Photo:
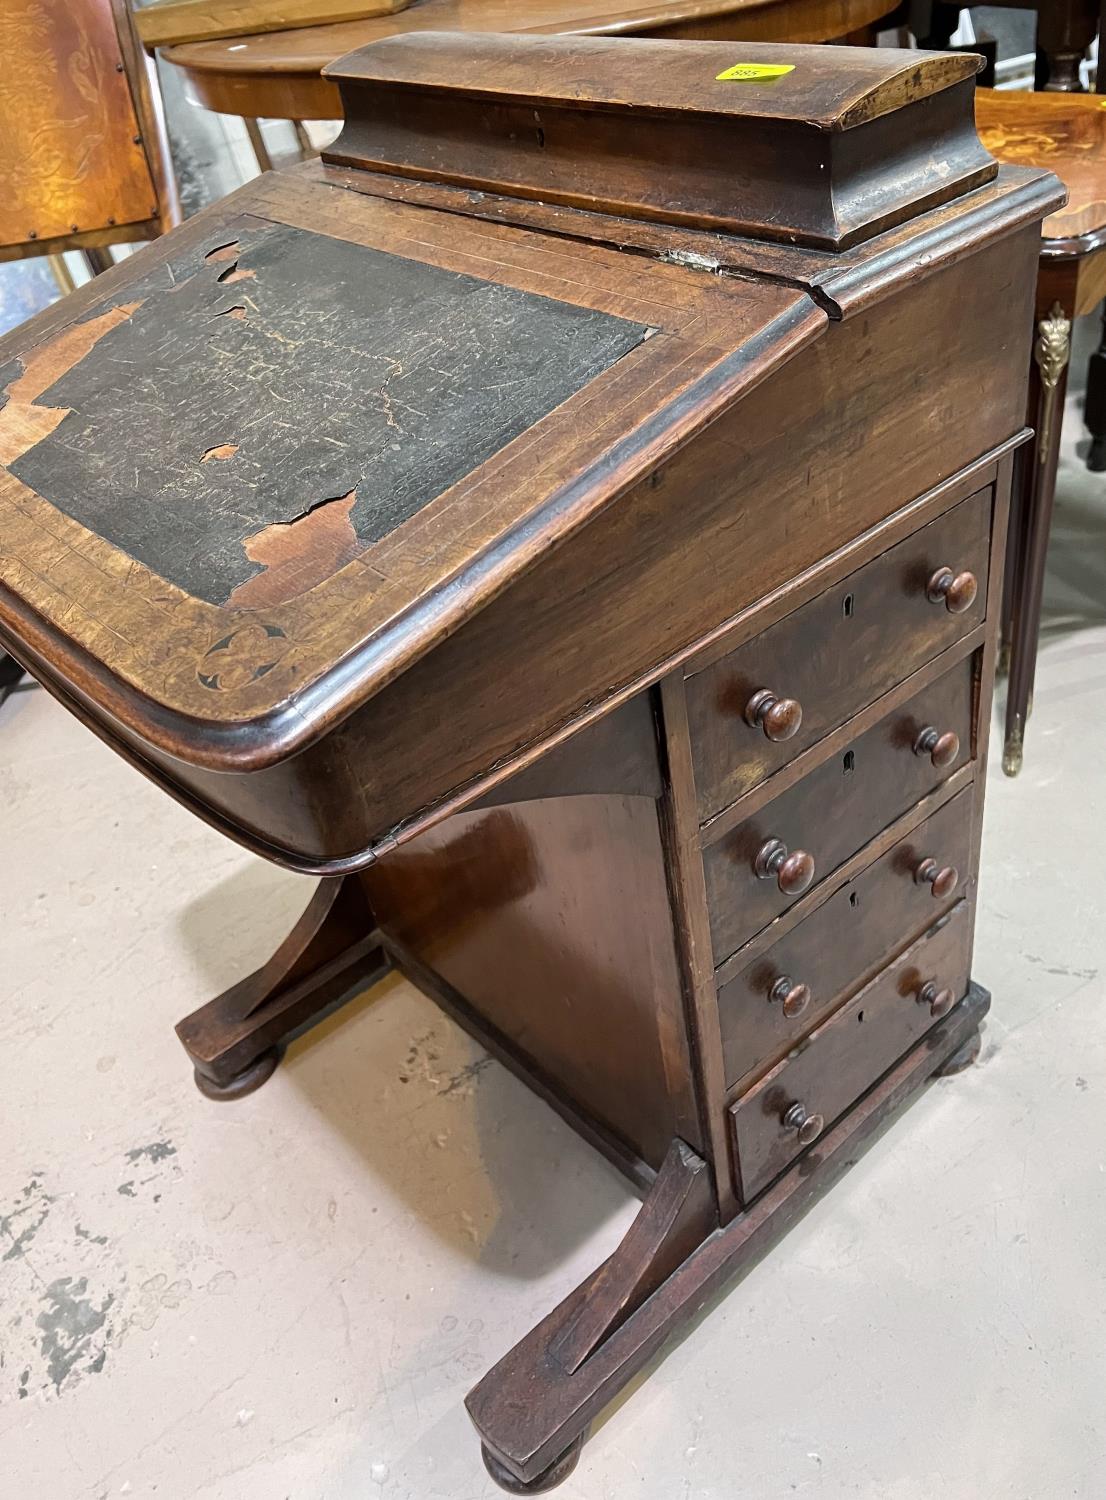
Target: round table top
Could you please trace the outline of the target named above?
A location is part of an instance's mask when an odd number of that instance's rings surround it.
[[[647,36],[703,40],[819,42],[837,39],[874,23],[896,8],[895,0],[415,0],[411,7],[395,14],[364,20],[177,45],[163,49],[162,58],[185,71],[188,92],[193,102],[218,111],[262,118],[333,119],[342,115],[337,88],[321,77],[321,69],[351,51],[387,36],[419,30],[468,30]]]
[[[1056,174],[1068,189],[1068,203],[1043,221],[1042,236],[1070,255],[1088,254],[1106,244],[1106,96],[1093,94],[976,90],[976,123],[983,145],[1001,162],[1045,168]]]

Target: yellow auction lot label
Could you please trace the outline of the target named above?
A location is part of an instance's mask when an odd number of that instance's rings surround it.
[[[716,81],[768,81],[777,79],[795,70],[793,65],[738,63],[716,75]]]

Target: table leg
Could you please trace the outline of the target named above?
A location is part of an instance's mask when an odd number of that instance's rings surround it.
[[[272,162],[266,145],[263,138],[259,122],[256,118],[244,117],[244,124],[259,167],[262,172],[272,170]]]
[[[1094,472],[1106,472],[1106,303],[1102,310],[1102,332],[1099,346],[1092,355],[1088,364],[1084,412],[1085,423],[1092,436],[1092,443],[1086,459],[1087,468]]]
[[[514,1495],[546,1493],[572,1471],[591,1424],[723,1287],[749,1268],[856,1161],[868,1143],[933,1076],[962,1069],[976,1056],[980,1024],[990,1005],[990,995],[973,983],[964,999],[851,1110],[750,1205],[721,1225],[708,1190],[710,1170],[683,1142],[675,1141],[639,1214],[614,1254],[498,1362],[469,1393],[465,1403],[481,1440],[485,1465],[495,1482]]]
[[[233,1099],[252,1092],[271,1076],[289,1039],[319,1020],[337,1004],[387,973],[391,969],[359,876],[324,879],[297,925],[265,965],[181,1021],[175,1029],[194,1065],[196,1084],[208,1098]]]
[[[111,268],[115,263],[109,249],[105,247],[87,249],[82,252],[91,275],[96,276]]]
[[[1000,632],[999,655],[996,669],[999,676],[1008,676],[1021,575],[1024,546],[1024,528],[1027,509],[1026,494],[1032,459],[1031,444],[1021,446],[1015,455],[1005,556]]]
[[[1091,0],[1081,0],[1081,3],[1037,5],[1037,61],[1035,87],[1049,91],[1083,92],[1079,68],[1096,35],[1098,21],[1097,6],[1092,6]]]
[[[1064,399],[1070,355],[1071,318],[1058,300],[1039,322],[1033,352],[1033,371],[1031,375],[1031,403],[1035,407],[1033,452],[1027,456],[1024,492],[1023,542],[1013,624],[1007,700],[1003,768],[1008,776],[1016,776],[1022,767],[1024,733],[1033,681],[1039,633],[1044,574],[1054,497]]]

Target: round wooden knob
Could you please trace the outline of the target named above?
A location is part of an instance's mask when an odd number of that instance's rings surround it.
[[[759,879],[776,879],[780,891],[787,896],[797,895],[806,890],[811,883],[815,872],[815,865],[812,855],[802,849],[789,853],[785,844],[779,839],[771,838],[763,844],[754,861],[754,871]]]
[[[810,987],[802,982],[797,984],[788,976],[781,976],[774,983],[769,993],[769,1000],[781,1003],[783,1015],[788,1019],[794,1019],[803,1014],[808,1007],[812,997]]]
[[[944,899],[956,889],[959,879],[958,870],[952,866],[940,867],[934,858],[928,857],[919,862],[915,870],[915,882],[921,885],[926,884],[931,886],[933,896],[937,899]]]
[[[951,988],[939,988],[935,981],[929,981],[922,985],[917,994],[918,1003],[928,1005],[932,1017],[937,1018],[945,1016],[952,1008],[955,1002],[955,994]]]
[[[943,566],[935,570],[927,584],[927,598],[934,604],[944,603],[949,612],[959,614],[969,609],[977,597],[978,585],[975,575],[966,570],[955,575],[950,567]]]
[[[824,1117],[820,1114],[809,1114],[802,1103],[794,1102],[783,1115],[783,1125],[796,1131],[800,1145],[806,1147],[819,1137],[824,1128]]]
[[[943,769],[951,765],[957,759],[960,749],[959,737],[952,730],[940,734],[934,726],[925,726],[919,733],[913,745],[915,755],[928,755],[934,767]]]
[[[802,709],[798,700],[777,697],[770,689],[760,688],[752,695],[747,704],[744,713],[745,720],[752,728],[761,728],[768,739],[774,742],[786,741],[796,734],[802,722]]]

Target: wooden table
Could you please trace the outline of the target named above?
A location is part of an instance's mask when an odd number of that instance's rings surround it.
[[[669,0],[614,0],[615,9],[604,10],[604,0],[419,0],[408,10],[389,17],[168,47],[161,53],[165,60],[184,71],[188,95],[194,103],[213,110],[247,117],[301,120],[341,118],[338,87],[322,78],[322,70],[341,56],[386,36],[427,30],[498,31],[665,37],[678,39],[819,42],[842,39],[873,25],[898,7],[895,0]]]
[[[1006,569],[1003,636],[1009,671],[1003,767],[1009,775],[1016,775],[1022,766],[1024,737],[1033,687],[1046,556],[1052,514],[1073,320],[1094,310],[1106,296],[1106,100],[1099,94],[1018,93],[977,90],[976,121],[985,145],[1001,161],[1049,168],[1066,184],[1069,202],[1043,221],[1035,308],[1035,342],[1031,367],[1027,422],[1036,433],[1023,455],[1013,500]],[[1092,358],[1087,381],[1086,420],[1100,455],[1106,446],[1106,352],[1101,348]],[[1090,466],[1104,467],[1101,458]]]

